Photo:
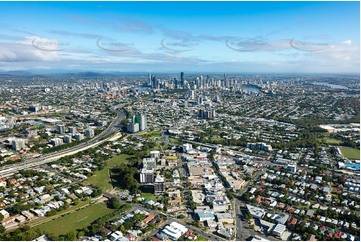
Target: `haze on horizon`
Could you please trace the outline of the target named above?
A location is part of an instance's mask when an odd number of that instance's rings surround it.
[[[0,20],[0,71],[25,70],[29,71],[54,72],[61,70],[103,71],[126,72],[241,72],[300,73],[360,73],[360,47],[359,2],[50,2],[0,2],[2,13]]]

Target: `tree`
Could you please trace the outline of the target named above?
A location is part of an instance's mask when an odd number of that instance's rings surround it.
[[[117,198],[113,197],[112,197],[109,202],[110,202],[110,207],[115,209],[119,209],[121,207],[121,203],[120,202]]]
[[[65,240],[72,241],[76,240],[76,233],[74,231],[70,231],[72,232],[67,233],[65,238],[67,239]]]
[[[231,199],[235,196],[234,195],[230,190],[231,189],[226,189],[226,194],[229,199]]]
[[[6,232],[4,231],[6,230],[4,226],[0,225],[0,233]]]
[[[248,221],[252,219],[252,216],[249,211],[246,211],[244,215],[245,219]]]
[[[101,189],[97,187],[93,192],[91,195],[93,197],[99,197],[102,193],[102,189]]]
[[[182,214],[177,217],[180,219],[184,219],[186,217],[184,216],[186,215]]]
[[[78,230],[77,237],[78,238],[83,237],[85,234],[86,233],[82,230],[80,230],[79,232]]]
[[[52,210],[46,213],[47,218],[48,217],[55,215],[57,212],[56,210]]]

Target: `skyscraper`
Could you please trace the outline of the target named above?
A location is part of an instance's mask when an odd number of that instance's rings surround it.
[[[197,102],[198,105],[203,105],[203,97],[201,96],[199,96]]]
[[[140,124],[140,115],[139,114],[134,116],[133,117],[133,123],[135,124],[136,123]]]
[[[140,131],[144,131],[143,130],[147,129],[147,122],[146,115],[142,114],[139,115],[140,119],[139,127]]]
[[[128,123],[127,127],[127,131],[131,133],[133,133],[145,130],[146,128],[147,130],[147,122],[146,115],[142,114],[138,114],[134,116],[133,116],[129,123]]]
[[[157,88],[156,77],[155,76],[151,76],[151,84],[153,89],[156,89]]]
[[[184,90],[185,86],[184,77],[184,72],[181,72],[181,78],[180,76],[181,81],[181,85]]]
[[[188,93],[188,98],[193,100],[194,98],[195,100],[195,91],[194,90],[190,90]]]

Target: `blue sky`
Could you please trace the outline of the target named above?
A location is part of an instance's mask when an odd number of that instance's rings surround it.
[[[177,72],[181,71],[194,72],[310,72],[359,73],[360,45],[359,2],[50,2],[0,2],[0,70],[70,70],[160,72]]]

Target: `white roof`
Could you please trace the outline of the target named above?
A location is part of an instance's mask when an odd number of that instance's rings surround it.
[[[251,205],[247,205],[247,209],[248,209],[252,216],[259,218],[261,218],[262,217],[264,213],[264,209],[256,207]]]
[[[280,233],[281,234],[286,230],[286,226],[282,224],[277,224],[274,229],[274,231]]]
[[[186,233],[188,230],[188,228],[176,222],[172,222],[170,225],[173,227],[177,228],[178,229],[183,233]]]

